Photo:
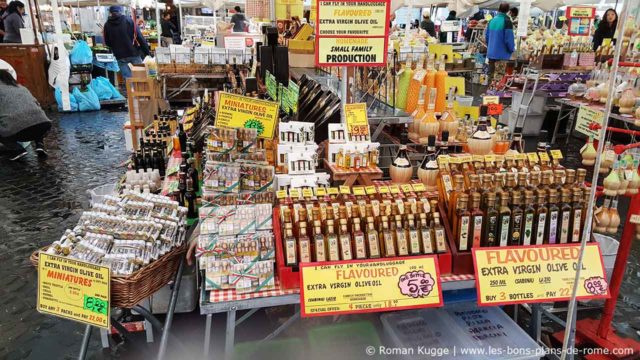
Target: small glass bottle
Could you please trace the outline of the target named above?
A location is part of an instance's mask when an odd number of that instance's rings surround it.
[[[432,236],[435,240],[436,248],[436,253],[443,253],[447,252],[446,238],[444,226],[441,223],[440,218],[440,214],[437,212],[432,212],[432,221],[431,226],[432,232]]]
[[[548,217],[549,217],[545,231],[545,236],[549,244],[556,244],[558,241],[558,223],[560,214],[560,210],[557,204],[557,191],[554,189],[549,189],[548,192],[549,199],[548,212]]]
[[[381,258],[379,238],[377,232],[375,229],[374,218],[370,215],[367,219],[367,246],[369,258]]]
[[[297,251],[296,240],[293,233],[293,228],[291,223],[286,223],[285,226],[284,242],[285,244],[285,258],[287,266],[293,266],[297,265]]]
[[[433,254],[434,250],[433,239],[434,241],[434,236],[433,236],[427,220],[427,213],[420,213],[419,216],[418,228],[420,236],[422,251],[423,254]]]
[[[307,226],[306,222],[300,222],[299,227],[298,243],[300,262],[311,262],[311,243],[310,239],[307,234]]]
[[[535,222],[535,232],[534,245],[540,245],[544,244],[545,234],[546,225],[548,217],[548,209],[546,205],[546,192],[544,189],[540,189],[536,192],[537,202]]]
[[[327,260],[326,255],[326,243],[325,238],[322,233],[321,224],[320,219],[313,221],[314,229],[314,258],[316,262],[323,262]]]
[[[471,215],[470,226],[470,233],[472,241],[471,246],[474,248],[479,248],[481,245],[481,241],[483,233],[484,215],[483,211],[480,208],[481,195],[477,192],[473,192],[471,196],[470,215]]]
[[[402,219],[401,215],[395,215],[395,222],[392,223],[392,229],[394,232],[396,243],[398,256],[407,256],[409,253],[409,248],[407,232],[404,228],[402,223]]]
[[[326,239],[329,261],[340,261],[340,249],[337,235],[335,233],[334,224],[334,220],[326,220]]]
[[[562,189],[561,194],[561,202],[560,207],[559,220],[560,224],[558,228],[557,237],[562,245],[563,244],[568,243],[570,235],[571,217],[572,213],[571,198],[571,192],[566,189]]]
[[[351,243],[351,237],[348,231],[347,220],[341,217],[340,221],[339,234],[338,232],[339,242],[340,248],[341,260],[353,260],[353,253]]]
[[[511,219],[510,228],[509,245],[512,246],[522,245],[522,232],[523,228],[524,212],[521,206],[521,200],[520,193],[516,191],[512,192],[511,211]]]
[[[499,213],[496,207],[496,194],[492,192],[488,192],[486,196],[486,201],[485,206],[486,210],[486,214],[483,226],[484,231],[483,236],[481,242],[481,247],[494,247],[498,245],[499,233]]]
[[[383,243],[383,252],[385,257],[396,257],[396,248],[394,238],[389,226],[389,220],[388,216],[382,216],[380,226],[380,237]]]
[[[526,246],[531,245],[534,237],[534,230],[535,218],[536,210],[534,206],[534,193],[529,190],[524,190],[524,222],[522,240],[522,244]]]
[[[406,217],[405,226],[407,230],[408,234],[409,246],[409,254],[413,255],[417,255],[421,253],[420,248],[421,248],[420,243],[420,234],[418,230],[415,225],[415,216],[412,214],[408,214]]]
[[[574,188],[573,191],[573,202],[572,217],[571,234],[571,238],[570,242],[577,243],[581,241],[582,230],[583,222],[583,206],[582,201],[583,193],[580,188]]]
[[[499,246],[508,246],[509,242],[511,215],[511,209],[509,208],[510,196],[508,192],[501,192],[500,195],[499,222]]]
[[[365,239],[365,235],[361,228],[361,224],[359,218],[352,219],[353,223],[353,235],[355,251],[355,259],[367,259],[367,253],[366,249],[367,247]]]
[[[457,203],[455,215],[455,237],[458,247],[458,251],[469,251],[470,219],[470,213],[467,208],[468,204],[468,195],[464,194],[460,194],[457,199]]]

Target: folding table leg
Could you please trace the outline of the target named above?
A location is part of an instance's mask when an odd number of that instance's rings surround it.
[[[225,360],[228,360],[232,358],[234,344],[235,342],[235,332],[236,314],[236,310],[237,309],[233,308],[227,312],[227,320],[226,327],[224,356]]]
[[[203,359],[207,360],[209,359],[210,345],[211,337],[212,315],[213,314],[207,314],[206,319],[205,331],[204,350]]]
[[[86,325],[81,346],[80,352],[78,358],[78,360],[84,360],[86,357],[88,347],[90,338],[91,337],[92,327],[91,325]]]

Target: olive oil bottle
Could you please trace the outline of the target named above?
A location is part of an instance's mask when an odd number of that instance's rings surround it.
[[[311,262],[311,243],[310,239],[307,234],[307,229],[306,222],[300,222],[299,228],[298,243],[300,262]]]
[[[526,246],[531,245],[534,237],[534,222],[535,218],[536,210],[534,206],[534,196],[533,192],[529,190],[525,190],[524,195],[525,200],[524,203],[524,220],[522,240],[522,244]]]
[[[337,235],[335,233],[334,220],[327,220],[325,229],[326,233],[326,239],[328,254],[329,261],[340,261],[340,249]]]
[[[297,251],[296,240],[293,233],[293,228],[291,223],[286,223],[284,231],[285,232],[284,236],[285,250],[286,265],[290,266],[294,266],[298,264],[297,257]]]
[[[380,245],[378,234],[375,228],[374,218],[370,215],[367,219],[367,245],[368,253],[370,258],[381,258]]]
[[[577,243],[581,241],[582,230],[583,206],[582,201],[583,193],[580,188],[574,188],[573,191],[573,205],[572,214],[571,237],[571,243]]]
[[[351,243],[351,237],[348,231],[347,220],[345,219],[340,219],[340,226],[338,235],[339,239],[339,243],[341,258],[341,260],[353,260],[353,255]]]
[[[541,245],[544,243],[545,235],[545,230],[548,217],[548,209],[546,205],[546,191],[543,189],[539,189],[537,192],[537,202],[535,222],[535,234],[534,245]]]
[[[409,253],[412,255],[417,255],[421,253],[420,248],[420,234],[417,229],[415,225],[415,216],[412,214],[408,214],[406,217],[405,228],[407,229],[409,241]]]
[[[397,249],[398,256],[407,256],[409,253],[409,249],[407,235],[405,230],[402,224],[402,220],[401,215],[396,215],[394,224],[393,228],[396,241]]]
[[[419,230],[421,243],[422,247],[422,254],[432,254],[434,251],[434,236],[428,224],[427,217],[427,213],[420,213],[419,216],[420,217],[418,226]]]
[[[468,200],[468,195],[462,194],[457,197],[457,205],[454,222],[455,224],[455,237],[458,247],[458,251],[469,251],[470,221],[470,213],[467,208]]]
[[[509,239],[509,245],[513,246],[522,245],[522,237],[524,217],[524,211],[521,206],[521,202],[520,193],[517,191],[513,191],[512,195],[511,214],[510,232]]]
[[[470,225],[471,247],[477,248],[481,246],[481,241],[483,233],[484,213],[480,208],[480,204],[481,196],[479,192],[473,192],[471,196],[470,217],[471,215]]]
[[[561,199],[559,221],[560,223],[558,227],[557,234],[557,238],[559,239],[559,243],[564,244],[568,242],[569,238],[571,222],[572,209],[571,202],[571,192],[567,189],[562,189],[561,194]]]
[[[482,237],[481,246],[484,247],[494,247],[498,245],[499,233],[499,213],[496,207],[496,194],[490,191],[486,196],[486,212],[484,220],[483,228],[484,232]]]
[[[366,259],[367,257],[365,235],[361,228],[360,218],[353,218],[352,221],[354,243],[355,253],[355,259]]]
[[[380,224],[380,237],[383,243],[383,251],[384,257],[396,257],[396,250],[395,243],[393,235],[389,226],[389,218],[386,216],[382,216]]]
[[[314,224],[314,253],[316,262],[322,262],[327,261],[326,254],[326,243],[325,238],[322,233],[321,224],[320,220],[315,220],[313,224]]]
[[[557,204],[557,191],[554,189],[548,189],[549,196],[548,217],[549,217],[546,228],[545,232],[545,236],[549,244],[556,244],[558,241],[557,234],[558,236],[558,223],[560,215],[560,210]]]
[[[509,192],[501,192],[500,195],[499,222],[499,246],[508,246],[509,244],[510,227],[511,219],[511,210],[509,206]]]

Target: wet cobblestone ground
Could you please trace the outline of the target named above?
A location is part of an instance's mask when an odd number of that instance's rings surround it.
[[[0,359],[59,359],[76,357],[84,327],[73,322],[42,315],[36,312],[36,272],[27,259],[33,251],[56,240],[65,229],[75,224],[82,210],[88,203],[87,190],[116,180],[125,170],[119,166],[127,159],[122,130],[126,112],[101,112],[81,114],[52,114],[54,126],[45,140],[50,156],[46,161],[39,161],[33,152],[21,162],[13,163],[0,156],[0,272]],[[627,335],[636,337],[640,324],[640,267],[637,260],[640,255],[640,242],[635,242],[616,316],[616,327]],[[169,358],[192,358],[200,355],[204,328],[204,317],[194,314],[176,314],[174,332]],[[141,352],[125,346],[116,352],[101,351],[97,331],[93,332],[89,358],[149,358],[156,353],[143,345]],[[242,325],[237,335],[237,341],[254,340],[269,333],[261,323],[271,323],[261,311],[257,317]],[[224,315],[216,315],[214,319],[214,349],[221,349],[221,338],[215,334],[224,334]],[[576,153],[583,143],[574,139],[566,153],[567,161],[572,164],[580,163]],[[184,357],[185,348],[193,356]]]

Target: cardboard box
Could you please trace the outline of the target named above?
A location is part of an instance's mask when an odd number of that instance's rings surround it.
[[[312,40],[300,40],[290,39],[288,42],[288,46],[290,51],[292,51],[296,53],[309,53],[313,54],[315,50],[314,46],[315,44],[316,43]]]
[[[289,67],[308,68],[315,68],[315,54],[302,54],[292,53],[290,50],[289,55]]]

